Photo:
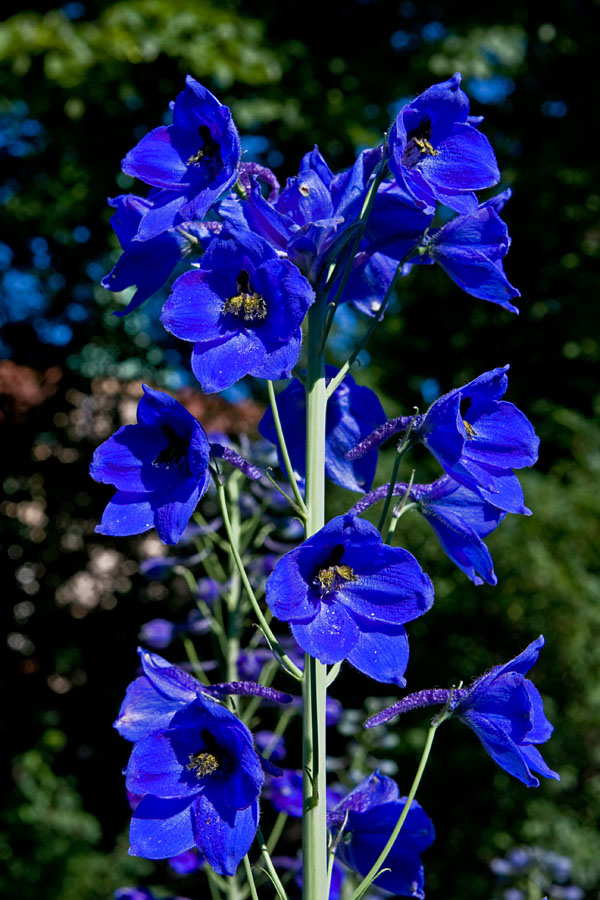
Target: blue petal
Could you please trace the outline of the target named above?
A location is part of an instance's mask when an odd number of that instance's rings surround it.
[[[526,737],[526,743],[543,743],[549,739],[554,729],[552,725],[545,716],[542,699],[537,688],[527,678],[524,683],[528,693],[531,706],[532,727]]]
[[[469,711],[460,716],[461,720],[474,730],[487,752],[503,769],[528,786],[539,786],[539,781],[530,771],[522,748],[518,747],[504,730],[485,717]]]
[[[309,585],[302,575],[298,567],[298,555],[301,549],[305,552],[305,547],[299,549],[291,551],[280,559],[266,582],[266,603],[276,617],[282,621],[299,621],[313,619],[319,608],[309,591]],[[319,552],[315,557],[315,562],[320,556]]]
[[[439,188],[442,192],[453,191],[476,191],[491,187],[501,179],[492,147],[486,136],[468,124],[455,124],[451,134],[443,138],[436,146],[439,155],[424,154],[418,165],[421,173],[430,185],[435,194]]]
[[[359,639],[359,629],[355,621],[339,602],[334,601],[329,603],[323,601],[316,616],[309,623],[293,622],[291,626],[293,635],[302,649],[325,664],[331,665],[341,661],[349,655]]]
[[[201,696],[201,686],[193,677],[178,667],[173,665],[157,654],[138,648],[138,652],[140,656],[142,667],[146,676],[156,690],[170,700],[177,703],[176,712],[183,706],[198,700]],[[211,709],[213,705],[211,701]]]
[[[429,578],[422,570],[416,559],[406,550],[382,544],[376,549],[372,549],[368,555],[362,554],[360,545],[356,546],[356,563],[353,554],[354,547],[349,547],[343,558],[344,563],[351,565],[358,581],[345,583],[338,593],[339,600],[352,612],[372,622],[383,622],[400,625],[419,617],[433,605],[433,587]]]
[[[168,439],[158,426],[128,425],[119,429],[115,434],[96,449],[90,469],[90,473],[94,480],[112,484],[119,490],[131,493],[147,493],[168,488],[181,480],[180,470],[176,467],[164,468],[153,464],[156,458],[168,445]]]
[[[192,754],[198,751],[198,740],[194,741],[194,733],[186,733],[189,751],[186,756],[175,752],[175,747],[181,751],[181,741],[175,742],[179,728],[172,737],[162,734],[155,734],[138,741],[133,748],[126,771],[126,789],[135,794],[151,794],[162,799],[177,798],[192,798],[198,795],[202,787],[194,773],[186,768]]]
[[[216,291],[212,272],[201,269],[184,273],[175,281],[172,291],[163,308],[161,315],[161,322],[167,330],[179,338],[189,341],[224,339],[228,335],[234,333],[222,315],[225,300],[235,292],[232,287],[232,294],[222,295]]]
[[[187,135],[179,129],[175,129],[171,126],[161,126],[148,133],[126,156],[122,163],[123,172],[156,187],[173,190],[179,188],[188,182],[188,167],[182,157],[188,158],[195,153],[198,148],[190,141],[191,135]]]
[[[147,677],[139,677],[128,686],[125,698],[114,726],[125,740],[138,741],[152,733],[159,732],[167,729],[173,716],[182,705],[182,701],[165,696],[156,689]]]
[[[549,768],[543,759],[537,747],[530,745],[521,747],[522,754],[529,768],[545,777],[560,780],[560,775]]]
[[[472,425],[475,434],[465,445],[464,456],[472,460],[499,468],[520,468],[533,465],[537,461],[539,441],[531,423],[524,414],[511,403],[502,401],[486,407],[473,404],[464,418]]]
[[[359,640],[348,656],[348,661],[360,671],[377,681],[387,683],[394,683],[402,687],[407,683],[404,677],[409,655],[408,639],[404,627],[379,624],[375,625],[362,619],[359,623]]]
[[[193,477],[176,485],[170,490],[155,498],[156,510],[155,523],[158,534],[162,541],[168,545],[176,544],[187,526],[193,514],[200,499],[207,489],[210,479],[210,474],[207,469],[203,479],[200,483]]]
[[[232,876],[249,849],[255,836],[259,817],[258,802],[243,810],[228,810],[225,815],[215,809],[206,796],[201,795],[196,802],[194,813],[194,826],[195,842],[217,874]]]
[[[130,830],[130,854],[151,859],[165,859],[179,854],[193,847],[195,843],[193,824],[193,812],[194,798],[183,798],[164,800],[149,795],[142,798],[133,815]]]
[[[298,329],[296,335],[291,335],[283,345],[266,351],[263,359],[248,370],[251,375],[273,381],[291,378],[293,368],[297,362],[301,346],[302,332]]]
[[[154,527],[155,515],[153,506],[148,498],[154,496],[151,495],[118,491],[107,505],[104,511],[100,525],[96,526],[95,531],[102,534],[113,536],[126,536],[143,533]]]
[[[194,347],[192,355],[192,371],[206,393],[211,393],[221,391],[234,384],[251,371],[257,368],[264,359],[265,349],[253,332],[246,334],[242,332],[224,339],[197,343]]]
[[[163,189],[160,194],[153,198],[152,207],[142,217],[135,241],[145,241],[155,238],[183,221],[181,214],[186,199],[178,192]]]

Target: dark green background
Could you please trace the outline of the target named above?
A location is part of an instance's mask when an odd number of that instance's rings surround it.
[[[399,101],[460,70],[498,156],[504,180],[515,192],[505,214],[514,242],[505,269],[523,294],[519,318],[465,295],[432,266],[403,283],[397,310],[370,345],[371,365],[355,375],[380,390],[389,415],[424,404],[423,392],[434,378],[445,391],[496,365],[512,365],[509,397],[528,413],[543,441],[539,466],[522,477],[533,518],[509,518],[489,540],[500,584],[475,588],[444,559],[427,527],[409,516],[399,537],[432,575],[436,588],[436,609],[411,627],[410,688],[451,683],[514,655],[543,630],[548,641],[534,675],[557,731],[544,753],[563,780],[530,791],[493,766],[471,734],[454,722],[444,728],[420,797],[437,824],[438,840],[425,857],[429,896],[482,900],[493,895],[489,859],[521,841],[571,855],[578,879],[594,898],[600,885],[600,679],[599,525],[598,316],[600,229],[596,138],[598,3],[557,2],[534,14],[525,3],[475,4],[357,2],[300,4],[137,0],[22,11],[8,3],[0,29],[0,133],[11,134],[33,119],[42,130],[0,145],[3,242],[15,252],[2,285],[2,354],[1,366],[3,614],[9,636],[2,744],[14,763],[0,832],[1,896],[38,899],[41,879],[46,900],[101,900],[122,884],[154,879],[150,864],[126,858],[127,809],[120,774],[128,750],[110,726],[136,665],[134,650],[139,625],[158,615],[184,618],[187,600],[181,585],[150,585],[136,573],[142,541],[110,541],[92,533],[110,491],[89,481],[87,467],[94,448],[131,409],[139,379],[174,390],[185,383],[185,352],[156,325],[157,303],[124,321],[111,316],[118,303],[96,283],[118,256],[105,198],[130,188],[130,180],[118,175],[120,158],[162,116],[189,71],[231,106],[242,136],[284,179],[315,141],[336,169],[350,165],[358,148],[377,143]],[[413,716],[396,749],[401,787],[407,790],[426,719]],[[352,707],[372,686],[345,672],[332,692]],[[235,428],[235,415],[217,400],[203,407],[204,423]],[[244,413],[251,424],[264,398],[251,386]],[[500,102],[483,102],[486,83],[508,93]],[[379,732],[370,732],[370,761],[377,760]],[[172,891],[199,897],[202,890],[179,885]],[[57,331],[45,333],[39,319],[52,322]],[[36,289],[42,299],[26,312]]]

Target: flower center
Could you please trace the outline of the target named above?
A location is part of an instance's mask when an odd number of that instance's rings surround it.
[[[203,749],[189,755],[189,761],[185,768],[193,772],[199,781],[206,776],[212,775],[221,765],[221,761],[219,757],[219,749],[213,735],[207,730],[203,730],[200,735],[204,745]]]
[[[472,440],[474,436],[477,437],[477,433],[473,427],[470,423],[463,419],[463,425],[464,425],[467,437],[468,440]]]
[[[423,156],[432,156],[439,155],[440,151],[435,150],[430,141],[431,133],[431,123],[429,119],[424,119],[414,130],[407,135],[407,143],[403,158],[403,164],[409,168],[413,167],[421,160]]]
[[[238,293],[226,299],[224,303],[222,312],[232,314],[247,321],[263,320],[267,315],[267,308],[266,303],[263,297],[252,289],[249,282],[249,275],[245,270],[241,270],[237,277],[236,284]]]
[[[219,762],[215,756],[208,752],[200,752],[189,755],[189,762],[185,769],[194,771],[196,778],[200,779],[205,776],[212,774],[215,770],[219,768]]]
[[[178,465],[187,455],[189,447],[189,441],[181,436],[168,424],[162,424],[161,429],[168,442],[166,447],[160,451],[152,463],[153,467],[165,466],[167,469],[173,465]]]
[[[340,563],[345,549],[344,545],[340,544],[333,548],[328,561],[330,564],[319,569],[313,579],[313,586],[319,589],[322,597],[330,593],[338,591],[345,583],[358,581],[358,577],[350,566]]]
[[[315,578],[315,586],[321,587],[322,595],[339,590],[345,582],[354,582],[358,581],[358,576],[356,576],[352,568],[346,565],[337,565],[320,570]]]
[[[215,160],[220,153],[218,144],[213,138],[209,128],[205,125],[199,125],[198,132],[203,143],[201,148],[187,160],[187,165],[199,165],[202,161],[210,158]]]

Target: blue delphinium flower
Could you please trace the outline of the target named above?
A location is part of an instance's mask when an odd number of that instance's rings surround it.
[[[546,765],[536,745],[543,743],[551,737],[553,727],[544,714],[542,698],[533,683],[525,676],[534,665],[544,644],[544,637],[540,636],[515,658],[504,665],[497,666],[481,677],[459,697],[453,712],[475,732],[490,755],[501,767],[528,786],[539,786],[539,780],[533,773],[560,780],[560,776]]]
[[[500,175],[492,148],[488,140],[478,129],[476,120],[469,116],[469,99],[460,87],[461,77],[457,72],[452,78],[432,86],[401,109],[390,132],[390,168],[401,187],[409,192],[417,203],[428,213],[435,213],[436,201],[462,214],[477,215],[477,199],[474,192],[491,187],[499,181]]]
[[[348,659],[356,668],[378,681],[405,685],[404,673],[408,660],[408,641],[403,624],[425,613],[433,604],[433,586],[413,556],[405,550],[386,545],[374,525],[353,516],[341,516],[333,519],[319,531],[280,559],[266,584],[266,601],[276,617],[290,623],[293,635],[304,651],[329,665]]]
[[[173,125],[157,127],[144,137],[126,156],[122,163],[123,172],[161,190],[153,195],[152,206],[142,215],[137,235],[137,240],[148,240],[186,221],[202,219],[210,208],[236,180],[241,156],[241,148],[238,134],[229,109],[220,103],[213,94],[188,75],[185,90],[178,95],[173,105]]]
[[[514,404],[499,400],[508,388],[507,365],[482,374],[469,383],[441,397],[432,405],[417,428],[417,434],[450,476],[468,488],[478,491],[488,502],[510,512],[531,514],[524,505],[521,487],[512,470],[533,465],[537,459],[539,441],[529,420]]]
[[[522,488],[512,470],[533,465],[537,459],[539,441],[529,420],[514,404],[500,400],[508,387],[507,366],[485,372],[467,384],[444,395],[434,402],[425,415],[393,419],[376,430],[348,453],[347,458],[354,459],[370,451],[393,435],[411,428],[410,439],[424,444],[452,478],[472,490],[476,491],[491,504],[507,512],[531,514],[524,504]]]
[[[548,740],[554,728],[544,714],[541,696],[531,681],[525,677],[536,661],[545,639],[541,636],[515,658],[506,664],[497,666],[479,678],[467,689],[438,689],[426,690],[410,695],[368,720],[364,727],[375,727],[399,714],[416,708],[439,704],[448,704],[449,710],[475,732],[489,754],[503,769],[528,786],[540,786],[535,772],[547,778],[561,779],[559,775],[547,766],[536,746]]]
[[[97,531],[103,534],[118,536],[138,534],[155,527],[164,543],[175,544],[183,532],[199,501],[207,489],[210,477],[208,467],[210,448],[203,428],[193,416],[171,396],[143,385],[144,395],[138,404],[136,425],[125,425],[96,449],[89,471],[95,480],[114,485],[118,490],[107,506]]]
[[[205,392],[221,391],[248,374],[272,380],[290,377],[299,353],[301,342],[301,324],[314,298],[313,289],[292,263],[279,257],[267,242],[250,232],[237,232],[236,236],[224,229],[221,235],[213,239],[202,259],[201,267],[179,277],[163,310],[161,319],[166,329],[182,339],[194,342],[191,367]]]
[[[336,858],[364,877],[377,859],[394,828],[408,799],[400,796],[396,781],[376,771],[366,778],[343,799],[328,816],[328,823],[335,835],[343,826],[342,837],[337,847]],[[420,898],[424,898],[424,871],[419,855],[430,846],[435,837],[433,824],[417,801],[413,801],[403,826],[383,866],[384,872],[376,879],[375,886],[395,894]]]
[[[170,858],[196,846],[216,872],[222,875],[232,875],[253,841],[258,821],[258,797],[263,781],[263,770],[248,729],[233,713],[210,698],[193,678],[155,654],[141,652],[143,674],[130,685],[115,726],[123,737],[135,743],[125,774],[127,790],[144,797],[134,811],[130,831],[131,854],[153,859]]]
[[[345,458],[345,453],[378,425],[385,421],[385,413],[376,394],[368,388],[357,385],[352,376],[347,376],[328,400],[325,430],[325,475],[337,484],[351,491],[364,491],[370,489],[377,464],[376,450],[353,462]],[[305,476],[306,407],[304,386],[295,378],[278,396],[278,409],[292,465],[300,480]],[[270,441],[279,446],[271,409],[267,409],[259,425],[259,432]],[[329,380],[337,374],[336,367],[326,366],[326,375]],[[283,461],[278,447],[280,469],[283,468]]]
[[[518,309],[509,301],[520,296],[519,291],[510,284],[503,270],[502,260],[511,245],[507,227],[498,214],[512,193],[508,190],[479,206],[476,215],[457,216],[441,228],[429,231],[422,248],[423,254],[416,262],[437,262],[459,287],[472,296],[495,303],[514,313],[518,313]]]

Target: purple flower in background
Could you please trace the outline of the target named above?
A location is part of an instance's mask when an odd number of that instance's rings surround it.
[[[236,236],[226,230],[212,241],[203,257],[201,267],[178,278],[160,316],[165,328],[178,337],[195,343],[192,355],[192,370],[206,392],[221,391],[248,374],[272,380],[290,377],[298,356],[302,339],[301,324],[314,298],[313,289],[292,263],[279,257],[267,242],[249,232],[239,232]]]
[[[328,824],[335,834],[343,826],[343,833],[336,852],[337,859],[364,877],[369,872],[391,834],[408,799],[399,795],[399,788],[395,781],[376,770],[348,794],[328,815]],[[424,871],[419,855],[430,846],[435,837],[433,824],[417,801],[413,801],[403,826],[383,866],[385,871],[376,879],[375,886],[396,894],[424,899]]]
[[[528,786],[539,786],[539,780],[533,773],[560,780],[560,776],[546,765],[536,745],[543,743],[552,735],[553,727],[545,716],[541,696],[531,681],[525,676],[535,663],[545,640],[541,635],[519,655],[504,665],[496,666],[479,678],[467,689],[433,689],[411,694],[374,716],[365,723],[366,728],[375,727],[403,713],[417,708],[446,703],[450,712],[474,731],[490,755],[503,769]]]
[[[284,812],[293,817],[300,818],[303,814],[303,778],[302,771],[297,770],[285,769],[280,777],[273,779],[268,779],[265,785],[264,793],[278,812]],[[342,792],[339,787],[327,787],[326,794],[327,809],[331,809],[341,800]]]
[[[377,529],[367,522],[348,515],[334,518],[322,529],[280,559],[266,584],[266,601],[275,616],[290,623],[292,632],[301,648],[324,663],[331,665],[346,659],[362,672],[378,681],[405,684],[404,673],[408,660],[408,641],[403,624],[425,613],[433,604],[433,586],[413,556],[405,550],[384,544]]]
[[[477,215],[477,199],[474,192],[491,187],[499,181],[500,175],[492,148],[488,140],[478,129],[473,118],[469,116],[469,99],[460,87],[461,77],[457,72],[452,78],[432,86],[401,109],[390,133],[390,168],[400,187],[407,191],[427,213],[435,213],[436,201],[464,215]]]
[[[143,385],[144,395],[138,404],[136,425],[125,425],[96,449],[89,471],[95,480],[114,485],[118,490],[107,506],[96,532],[116,536],[139,534],[155,527],[164,544],[175,544],[181,536],[200,499],[206,491],[210,478],[208,468],[210,448],[203,428],[193,416],[171,396]]]
[[[233,713],[210,698],[192,677],[155,654],[141,652],[143,674],[130,685],[115,725],[122,736],[135,743],[126,771],[126,787],[131,793],[144,796],[133,814],[130,831],[131,854],[152,859],[171,858],[197,846],[217,874],[232,875],[253,841],[258,821],[258,797],[263,781],[263,770],[248,729]]]
[[[357,385],[352,376],[347,376],[328,400],[325,433],[325,474],[335,483],[349,490],[361,492],[370,488],[374,477],[377,463],[377,451],[367,454],[359,460],[351,461],[345,458],[346,452],[376,427],[385,421],[385,413],[376,394],[368,388]],[[300,480],[305,476],[306,405],[304,386],[295,378],[278,396],[278,409],[292,465]],[[267,409],[259,425],[259,432],[274,444],[279,446],[271,409]],[[326,372],[328,381],[337,374],[337,369],[327,365]],[[278,447],[279,464],[283,471],[283,461]]]
[[[220,103],[210,92],[191,77],[187,76],[185,90],[178,95],[173,105],[173,125],[157,127],[144,137],[126,156],[122,164],[123,171],[160,190],[153,195],[151,207],[142,214],[136,239],[143,241],[151,239],[189,220],[201,220],[223,193],[234,184],[238,174],[241,152],[239,137],[228,108]]]
[[[172,857],[168,860],[169,865],[178,875],[187,875],[197,871],[201,868],[204,862],[203,855],[196,849],[192,849],[184,852]]]
[[[508,190],[479,206],[476,215],[457,216],[441,228],[429,232],[422,248],[425,255],[418,258],[414,262],[437,262],[459,287],[472,296],[495,303],[514,313],[520,312],[510,301],[520,295],[519,291],[510,284],[503,270],[502,259],[507,253],[511,243],[506,225],[500,217],[499,212],[510,197],[512,191]]]

